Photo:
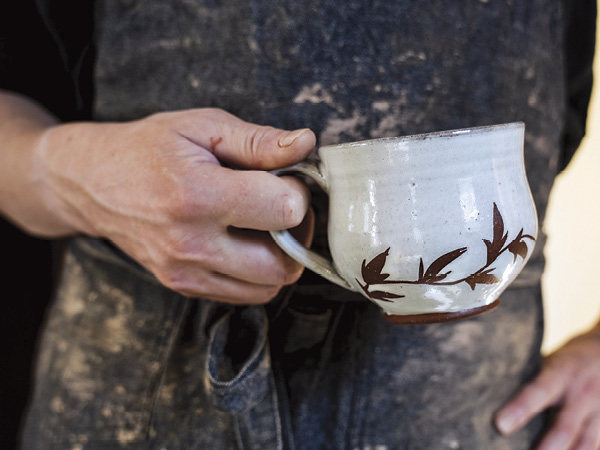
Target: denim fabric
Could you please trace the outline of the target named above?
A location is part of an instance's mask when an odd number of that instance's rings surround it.
[[[517,450],[530,448],[543,426],[543,416],[509,439],[498,435],[491,424],[492,414],[539,368],[543,313],[539,283],[543,265],[543,235],[525,272],[503,296],[500,308],[486,315],[454,324],[398,326],[383,322],[379,308],[361,297],[308,275],[267,306],[234,307],[207,301],[185,299],[159,285],[152,276],[104,242],[80,237],[72,242],[67,255],[61,287],[42,337],[35,390],[25,432],[25,449],[152,449],[421,450],[456,449]],[[223,108],[249,121],[287,128],[312,127],[320,144],[521,120],[526,123],[525,159],[541,225],[558,162],[565,109],[562,4],[561,0],[533,0],[525,2],[362,1],[358,0],[221,2],[212,0],[99,0],[98,7],[95,117],[100,120],[127,120],[164,110],[207,106]],[[327,199],[315,189],[316,248],[325,253]]]
[[[145,440],[150,430],[152,406],[181,323],[188,307],[188,302],[161,286],[149,275],[120,257],[99,241],[82,239],[78,245],[72,245],[65,257],[63,275],[56,301],[51,310],[37,362],[37,376],[33,404],[24,433],[25,448],[76,448],[81,443],[127,440],[132,442]],[[155,301],[159,295],[164,301]]]
[[[535,372],[538,362],[540,308],[538,288],[513,290],[503,295],[503,304],[497,312],[472,320],[451,324],[399,327],[383,322],[379,310],[366,302],[329,302],[315,294],[313,285],[305,298],[301,286],[291,298],[288,311],[320,304],[322,312],[315,312],[319,323],[327,310],[333,311],[327,335],[318,345],[282,354],[279,365],[288,390],[288,401],[296,449],[445,449],[510,449],[529,448],[541,424],[539,420],[513,439],[500,438],[491,425],[492,414],[523,380]],[[510,328],[511,338],[505,335]]]
[[[24,434],[24,449],[269,449],[315,450],[320,449],[527,449],[536,438],[543,417],[512,438],[498,436],[491,423],[492,414],[537,368],[539,361],[541,307],[539,287],[506,291],[502,306],[486,316],[458,323],[421,326],[398,326],[385,323],[378,308],[359,296],[330,285],[299,286],[287,290],[268,307],[234,307],[206,301],[184,299],[161,287],[146,273],[101,241],[77,238],[68,249],[61,289],[44,333],[37,370],[36,389]]]

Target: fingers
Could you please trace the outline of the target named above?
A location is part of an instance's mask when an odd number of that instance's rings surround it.
[[[302,266],[297,263],[283,253],[267,233],[248,230],[242,230],[230,228],[228,232],[227,247],[223,249],[223,262],[214,266],[213,270],[241,280],[258,284],[281,286],[294,283],[302,273]]]
[[[299,278],[304,268],[284,254],[266,232],[229,228],[226,233],[214,236],[210,245],[211,249],[207,255],[202,249],[209,247],[206,243],[194,244],[194,240],[175,251],[168,264],[158,265],[169,270],[157,270],[155,273],[159,280],[168,287],[184,295],[191,297],[199,297],[239,304],[260,304],[270,301],[278,292],[283,285],[293,284]],[[312,237],[314,222],[314,213],[310,210],[302,224],[291,231],[301,243],[309,247]]]
[[[558,414],[555,421],[551,426],[536,450],[568,450],[573,448],[572,446],[577,440],[582,430],[584,422],[589,411],[589,405],[573,403],[572,402],[564,405]],[[593,446],[591,450],[597,450]]]
[[[200,298],[236,304],[263,304],[268,302],[274,298],[282,287],[281,285],[262,285],[244,281],[225,275],[213,272],[200,271],[191,278],[186,271],[182,271],[181,279],[159,280],[177,292],[187,297]]]
[[[304,268],[285,254],[270,237],[267,233],[250,230],[244,230],[229,228],[227,232],[227,237],[221,246],[221,258],[217,261],[213,259],[213,263],[210,267],[212,271],[243,281],[261,285],[275,285],[279,286],[291,284],[298,280]],[[290,231],[300,243],[308,247],[312,240],[314,225],[314,214],[311,208],[301,224]]]
[[[128,125],[128,146],[120,143],[118,148],[134,149],[120,154],[138,176],[131,177],[128,170],[120,191],[131,194],[108,199],[102,203],[110,206],[110,228],[105,234],[150,270],[166,286],[185,295],[239,303],[258,303],[271,300],[282,285],[294,282],[300,275],[302,268],[285,255],[264,231],[294,228],[302,222],[309,205],[309,191],[298,179],[277,177],[262,170],[236,170],[222,166],[220,162],[247,169],[269,169],[293,164],[305,158],[315,146],[315,135],[309,130],[286,131],[247,123],[221,110],[195,109],[159,114]],[[122,226],[115,225],[114,211],[123,212]],[[116,178],[111,168],[110,179]],[[149,148],[151,152],[135,150]],[[117,190],[101,190],[111,193]]]
[[[595,450],[600,449],[600,413],[596,413],[587,420],[582,429],[580,434],[580,438],[574,447],[574,450]]]
[[[169,275],[160,281],[177,292],[190,297],[198,297],[240,304],[261,304],[273,299],[282,286],[294,283],[301,275],[303,268],[285,255],[281,251],[271,239],[267,233],[261,232],[234,230],[219,258],[213,258],[209,261],[196,260],[193,255],[170,266]]]
[[[519,429],[535,415],[553,405],[557,408],[555,419],[549,426],[536,450],[580,450],[585,449],[600,450],[600,348],[597,335],[592,331],[581,335],[572,340],[548,358],[539,376],[523,388],[520,393],[499,412],[495,420],[498,430],[504,434],[509,434]]]
[[[536,379],[522,389],[515,398],[510,401],[497,415],[495,421],[496,426],[501,433],[506,435],[512,433],[521,427],[539,413],[557,402],[564,391],[564,380],[561,372],[547,368],[540,373]]]
[[[214,266],[214,270],[239,279],[260,284],[268,284],[285,285],[295,283],[302,273],[303,267],[285,254],[270,237],[267,233],[229,228],[227,248],[223,250],[224,259],[229,262],[225,265]],[[299,227],[289,230],[299,242],[308,247],[312,240],[314,225],[314,214],[311,208]]]
[[[291,177],[281,178],[265,172],[253,171],[236,171],[222,168],[214,178],[214,187],[216,192],[220,192],[220,198],[214,201],[216,214],[222,225],[266,231],[293,228],[301,223],[306,213],[310,200],[310,194],[307,187],[298,179]]]
[[[294,164],[307,157],[315,146],[316,138],[313,132],[308,129],[302,129],[289,131],[248,123],[224,111],[216,109],[199,109],[184,111],[173,115],[174,120],[178,120],[178,130],[188,139],[198,145],[213,152],[220,161],[243,168],[268,170]]]

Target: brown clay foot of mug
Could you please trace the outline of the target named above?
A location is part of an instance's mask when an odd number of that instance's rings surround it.
[[[387,322],[394,324],[426,324],[451,322],[470,318],[478,316],[495,309],[500,303],[500,299],[498,299],[491,304],[480,307],[461,311],[446,313],[432,313],[409,315],[400,315],[384,314],[384,317]]]

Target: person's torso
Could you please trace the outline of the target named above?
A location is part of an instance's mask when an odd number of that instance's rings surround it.
[[[250,122],[291,129],[309,127],[317,133],[318,145],[387,136],[393,136],[517,121],[526,123],[525,160],[541,224],[557,167],[564,110],[561,9],[559,0],[516,2],[369,1],[288,1],[275,3],[262,0],[223,3],[215,0],[178,0],[173,2],[124,0],[99,0],[97,7],[98,27],[96,38],[98,55],[95,75],[96,97],[94,113],[97,120],[125,120],[139,118],[158,111],[200,107],[219,107]],[[518,282],[529,284],[537,282],[543,266],[543,234],[529,264]],[[324,234],[326,215],[318,209],[317,246],[325,247]],[[321,193],[315,192],[318,202],[324,203]]]

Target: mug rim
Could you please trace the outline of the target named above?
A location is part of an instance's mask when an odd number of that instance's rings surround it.
[[[463,128],[415,134],[411,135],[392,137],[384,137],[344,143],[332,144],[319,147],[319,151],[330,149],[349,148],[365,146],[376,144],[394,143],[398,142],[423,140],[427,139],[460,136],[471,135],[485,133],[515,128],[524,129],[526,124],[522,121]]]

